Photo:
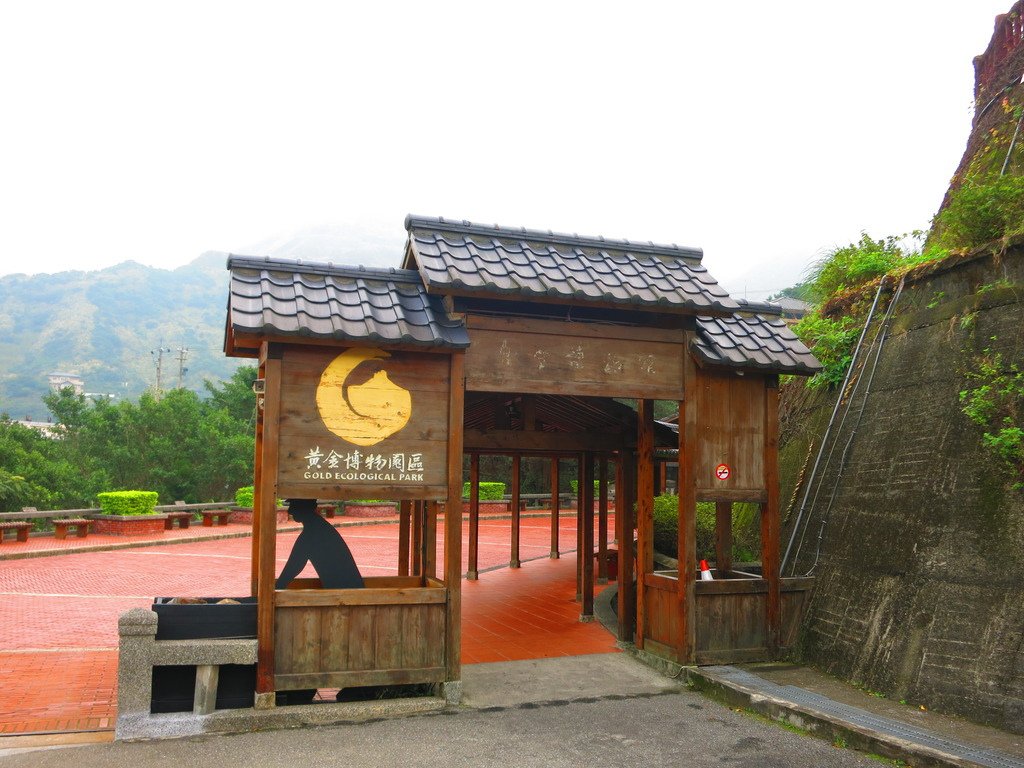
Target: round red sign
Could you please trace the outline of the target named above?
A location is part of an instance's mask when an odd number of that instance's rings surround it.
[[[718,465],[715,469],[715,476],[720,480],[724,480],[728,479],[731,473],[731,469],[728,465],[723,463]]]

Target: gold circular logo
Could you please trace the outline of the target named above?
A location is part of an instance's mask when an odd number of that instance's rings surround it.
[[[379,349],[353,348],[338,355],[323,371],[316,392],[316,401],[320,416],[326,428],[342,439],[359,446],[372,446],[401,430],[411,418],[411,396],[409,391],[397,385],[390,380],[386,371],[378,371],[365,383],[351,386],[346,382],[359,365],[369,360],[389,358],[389,354]]]

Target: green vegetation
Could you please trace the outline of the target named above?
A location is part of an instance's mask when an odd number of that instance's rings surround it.
[[[489,500],[501,500],[505,492],[506,483],[500,482],[479,481],[478,499],[482,501]],[[466,482],[463,486],[463,498],[469,498],[470,488],[470,483]]]
[[[819,303],[835,295],[863,285],[899,267],[904,266],[911,255],[900,245],[906,236],[897,237],[891,236],[875,240],[866,233],[862,233],[860,241],[835,249],[813,267],[810,283],[810,293]],[[913,238],[921,233],[912,233]]]
[[[236,506],[244,508],[252,508],[254,501],[254,486],[248,485],[237,489],[235,493],[235,502]]]
[[[982,354],[974,359],[972,367],[966,374],[969,384],[968,388],[959,393],[962,411],[969,419],[983,429],[982,442],[991,455],[1011,473],[1014,479],[1014,489],[1024,488],[1024,373],[1016,363],[1005,363],[1000,354],[986,348]]]
[[[1024,176],[1011,176],[1007,175],[987,181],[968,181],[951,193],[946,208],[935,218],[935,234],[930,241],[937,248],[958,249],[970,249],[1013,235],[1024,233]]]
[[[97,494],[97,499],[103,514],[131,516],[154,514],[159,495],[155,492],[149,491],[124,490],[118,491],[104,492]]]
[[[757,504],[733,503],[733,561],[738,562],[760,561],[760,521]],[[654,549],[673,558],[678,556],[678,495],[664,494],[655,498],[653,515]],[[715,559],[715,529],[716,521],[715,504],[708,502],[698,502],[696,513],[696,547],[698,559]]]
[[[579,492],[579,484],[578,479],[571,479],[569,483],[572,490],[573,494],[578,496]],[[595,499],[598,497],[600,490],[600,484],[599,480],[593,480],[593,491]]]
[[[231,497],[231,490],[252,479],[254,442],[255,400],[250,387],[257,373],[254,367],[242,367],[227,382],[207,386],[210,397],[204,400],[189,390],[173,390],[160,399],[147,392],[136,402],[101,399],[91,400],[66,388],[43,399],[55,418],[56,439],[47,437],[39,432],[12,422],[5,414],[0,421],[0,511],[16,511],[25,506],[52,509],[94,506],[98,493],[118,488],[149,488],[167,502],[180,499],[188,502],[221,501]]]

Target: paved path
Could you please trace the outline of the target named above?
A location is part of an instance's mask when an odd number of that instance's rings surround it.
[[[132,607],[149,607],[154,596],[233,596],[249,594],[251,538],[237,538],[244,525],[165,532],[174,545],[161,537],[161,544],[0,561],[0,734],[111,729],[116,715],[117,616]],[[480,525],[480,581],[463,583],[463,660],[466,664],[615,651],[614,638],[598,624],[580,624],[575,596],[575,553],[555,561],[549,560],[550,517],[526,517],[521,526],[522,569],[508,570],[510,530],[508,519],[484,519]],[[397,566],[397,521],[340,528],[365,575],[395,574]],[[32,539],[23,547],[37,551],[45,547],[84,550],[127,544],[123,537],[90,537],[67,544],[48,538]],[[278,533],[278,567],[285,561],[298,530]],[[575,542],[575,517],[560,518],[561,542]],[[16,547],[5,544],[4,554],[14,554]],[[186,540],[190,530],[204,540]]]

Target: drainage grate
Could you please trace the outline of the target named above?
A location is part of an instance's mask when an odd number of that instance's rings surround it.
[[[969,760],[986,768],[1024,768],[1024,760],[1002,752],[979,748],[975,746],[942,738],[924,729],[889,718],[874,715],[862,709],[834,701],[826,697],[795,686],[781,686],[744,670],[729,666],[710,666],[703,669],[716,677],[757,691],[761,693],[827,714],[849,723],[937,750],[960,759]]]

